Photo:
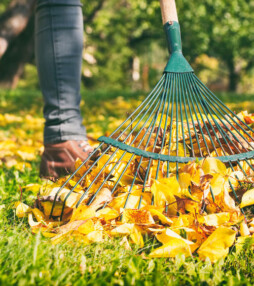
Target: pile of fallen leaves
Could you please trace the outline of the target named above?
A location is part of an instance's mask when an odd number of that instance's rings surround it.
[[[38,189],[38,196],[32,208],[21,202],[16,202],[16,213],[18,217],[28,216],[28,221],[34,233],[40,231],[45,237],[50,237],[54,244],[64,240],[85,243],[102,242],[109,237],[122,237],[122,242],[126,247],[131,248],[131,243],[137,244],[141,249],[144,245],[144,236],[154,237],[162,245],[150,252],[149,257],[174,257],[178,254],[183,254],[187,257],[197,253],[201,259],[209,258],[213,262],[226,256],[234,244],[239,250],[246,240],[254,240],[254,217],[250,208],[244,214],[241,209],[254,204],[254,160],[244,161],[237,164],[226,165],[214,157],[207,157],[202,160],[179,165],[176,172],[176,165],[164,163],[144,158],[140,165],[140,157],[111,148],[96,161],[94,157],[78,170],[65,186],[59,190],[68,177],[60,179],[55,182],[46,181],[41,185],[29,185],[24,188]],[[254,116],[243,113],[243,117],[246,123],[245,117],[254,122]],[[139,165],[141,166],[138,176],[134,176]],[[77,160],[76,167],[80,166],[81,162]],[[93,199],[91,205],[86,204]],[[90,166],[94,167],[88,172]],[[221,149],[216,151],[221,154]],[[172,155],[176,151],[172,149]],[[87,172],[86,177],[82,177]]]

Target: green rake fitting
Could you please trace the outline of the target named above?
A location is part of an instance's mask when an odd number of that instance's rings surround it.
[[[98,164],[104,155],[108,154],[108,159],[97,173],[90,185],[88,186],[78,202],[77,207],[82,203],[90,205],[94,200],[107,181],[112,179],[122,162],[125,162],[124,168],[121,167],[119,175],[111,189],[111,194],[115,193],[120,185],[121,180],[130,166],[136,166],[125,203],[125,207],[137,181],[141,184],[143,194],[149,181],[158,179],[159,173],[163,170],[164,177],[169,177],[170,173],[175,173],[177,177],[181,164],[199,160],[208,156],[214,156],[233,170],[236,165],[246,174],[242,166],[243,162],[248,165],[250,169],[254,171],[253,159],[254,155],[254,130],[225,105],[197,78],[192,68],[182,54],[182,47],[179,24],[174,0],[161,0],[162,17],[168,46],[171,56],[159,81],[152,91],[131,115],[108,137],[103,136],[98,139],[101,143],[66,181],[59,189],[54,200],[51,212],[51,217],[60,192],[88,161],[91,164],[65,198],[62,210],[61,219],[67,199],[75,189]],[[96,192],[89,198],[89,192],[96,183]],[[156,169],[151,176],[150,169],[156,161]],[[107,166],[111,166],[110,171],[101,179]],[[229,179],[229,183],[237,199],[236,193]],[[140,195],[139,209],[144,196]],[[120,154],[119,158],[115,159],[116,154]],[[100,156],[96,156],[97,152],[101,152]],[[211,193],[214,199],[212,188]]]

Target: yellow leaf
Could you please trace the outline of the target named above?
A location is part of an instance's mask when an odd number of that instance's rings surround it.
[[[143,237],[140,231],[135,227],[134,228],[134,232],[130,234],[130,237],[133,242],[134,243],[140,247],[142,248],[144,245]]]
[[[117,169],[116,167],[112,173],[112,176],[116,177],[113,179],[116,180],[120,177],[120,176],[130,159],[132,155],[131,153],[126,153],[122,159],[121,158],[121,163],[118,164]],[[117,157],[113,159],[116,163],[117,162],[123,154],[121,153],[123,152],[117,152]],[[114,167],[114,164],[113,165]]]
[[[224,188],[225,178],[222,174],[218,173],[220,174],[213,174],[213,177],[210,183],[214,196],[216,196],[223,191]]]
[[[88,242],[102,242],[103,240],[103,232],[100,230],[95,230],[93,231],[88,234],[87,234],[86,238],[90,241]]]
[[[85,221],[82,225],[78,227],[77,231],[81,233],[86,235],[95,230],[94,223],[90,218],[89,220]]]
[[[184,254],[185,256],[186,257],[191,256],[191,251],[190,247],[186,242],[181,239],[173,237],[171,239],[170,237],[170,242],[167,243],[151,252],[149,255],[149,257],[155,258],[156,257],[174,257],[179,254]]]
[[[181,189],[188,189],[188,188],[191,184],[192,179],[191,174],[183,172],[179,174],[179,182]]]
[[[215,158],[207,158],[203,160],[202,168],[205,174],[218,174],[225,175],[227,174],[227,170],[225,164],[224,164],[219,160]]]
[[[249,236],[250,234],[250,232],[246,222],[244,221],[242,221],[240,225],[240,232],[241,236]]]
[[[254,204],[254,189],[252,189],[248,191],[243,194],[242,199],[240,206],[241,208],[252,205]]]
[[[172,224],[172,220],[167,217],[161,213],[161,212],[154,208],[150,208],[149,211],[155,220],[159,220],[163,225],[167,225]]]
[[[82,194],[74,192],[70,193],[70,190],[65,190],[67,189],[61,191],[61,193],[60,198],[63,203],[66,198],[67,198],[66,203],[65,201],[65,206],[70,208],[74,208],[77,203],[81,197],[82,195]],[[68,195],[68,199],[67,197]]]
[[[48,216],[51,214],[51,210],[53,205],[53,202],[49,201],[42,201],[41,204],[43,208],[44,212],[45,215]],[[59,203],[57,202],[54,207],[52,215],[55,216],[60,216],[62,211],[62,207],[63,207],[62,203]],[[72,208],[65,207],[64,212],[64,214],[70,213],[72,210]]]
[[[31,161],[36,159],[36,149],[34,147],[28,146],[21,146],[16,152],[16,153],[22,160],[27,161],[25,160]]]
[[[112,230],[111,230],[110,234],[113,235],[127,235],[133,233],[135,228],[135,224],[131,223],[125,223],[117,227]]]
[[[68,233],[61,233],[51,238],[51,241],[53,245],[55,245],[59,243],[65,239]]]
[[[172,217],[173,225],[172,223],[171,228],[176,227],[174,228],[179,227],[177,228],[182,227],[192,227],[193,225],[194,219],[196,219],[192,216],[194,215],[187,214],[185,215],[180,215],[179,217],[173,218]]]
[[[86,172],[88,168],[86,164],[82,165],[82,167],[81,167],[79,166],[83,163],[79,158],[78,158],[75,163],[75,168],[76,170],[80,167],[80,169],[79,169],[75,175],[79,177],[79,178]]]
[[[119,212],[117,210],[107,207],[105,208],[104,208],[96,212],[96,217],[102,218],[106,220],[107,221],[112,220],[120,216]]]
[[[65,201],[65,206],[71,208],[75,207],[75,206],[79,200],[82,195],[82,193],[72,192],[68,189],[67,188],[63,188],[57,195],[63,203],[66,198],[67,198],[66,203]],[[62,182],[58,182],[54,184],[45,188],[45,190],[41,190],[40,195],[42,196],[46,196],[53,197],[56,195],[60,188],[59,186],[55,187],[58,184]]]
[[[32,212],[38,222],[45,221],[45,217],[44,215],[38,208],[34,208],[33,210],[32,208]]]
[[[28,191],[30,191],[34,193],[35,194],[37,194],[40,190],[41,187],[43,187],[39,184],[30,184],[26,185],[24,188],[23,186],[23,190]]]
[[[55,228],[60,226],[63,225],[64,221],[60,222],[61,221],[46,221],[47,227],[48,228]]]
[[[127,250],[132,250],[132,249],[126,236],[124,236],[120,243],[121,246],[125,246],[123,247]]]
[[[26,162],[17,162],[15,166],[15,169],[20,170],[18,171],[24,172],[25,170],[26,169],[31,170],[32,168],[30,163]]]
[[[21,202],[16,202],[15,205],[16,209],[16,213],[17,217],[21,218],[26,217],[29,212],[31,212],[31,208],[27,205]]]
[[[254,227],[254,218],[252,218],[252,219],[249,223],[250,226],[253,227]]]
[[[231,185],[235,190],[240,186],[239,181],[243,180],[245,176],[243,172],[241,171],[236,171],[232,172],[229,176],[228,179],[225,183],[224,188],[225,188],[229,191],[231,192],[232,190]]]
[[[193,242],[195,244],[190,245],[190,246],[192,253],[199,247],[200,247],[200,246],[204,240],[204,236],[200,233],[192,229],[188,228],[181,228],[185,230],[187,237],[188,240]]]
[[[230,221],[230,213],[226,212],[221,212],[223,213],[210,214],[205,216],[201,216],[200,219],[205,225],[210,226],[219,226]]]
[[[233,245],[235,239],[236,233],[235,231],[230,228],[224,227],[220,227],[214,231],[206,240],[200,247],[198,251],[199,257],[204,260],[207,256],[213,262],[215,262],[220,259],[226,257],[229,251],[229,247]]]
[[[33,219],[33,217],[31,213],[29,213],[28,216],[28,222],[31,228],[34,229],[32,228],[37,227],[42,224],[40,223],[42,222],[35,222]]]
[[[18,164],[17,160],[11,157],[5,157],[5,161],[4,161],[7,168],[11,168],[17,165]]]
[[[81,226],[86,223],[86,222],[82,220],[77,220],[79,221],[74,221],[67,223],[67,224],[60,227],[59,226],[58,232],[59,234],[52,238],[52,242],[53,244],[57,244],[63,240],[68,234],[76,233],[81,235],[79,231],[76,230]]]
[[[168,228],[164,229],[161,233],[156,234],[156,237],[161,243],[166,244],[170,242],[172,238],[177,238],[182,240],[188,244],[189,245],[195,244],[193,242],[185,239],[180,236],[180,235]]]
[[[154,205],[158,207],[166,206],[164,205],[168,203],[168,213],[174,215],[177,213],[177,203],[175,198],[174,195],[179,195],[180,193],[180,186],[178,182],[175,177],[171,177],[169,178],[165,178],[158,180],[157,180],[152,184],[151,191],[153,193],[154,197]]]
[[[147,205],[151,205],[151,194],[149,193],[144,192],[144,193],[140,190],[138,189],[138,185],[135,189],[134,187],[131,193],[119,193],[112,201],[109,205],[111,207],[118,211],[119,211],[125,206],[126,209],[133,209],[138,208],[141,196],[142,196],[141,204],[141,208]],[[128,199],[126,206],[125,204],[127,199]]]
[[[52,238],[56,236],[57,234],[49,232],[42,232],[42,235],[47,238]]]
[[[126,208],[123,212],[122,221],[124,223],[129,223],[146,224],[154,224],[154,221],[149,211],[145,210],[127,209]]]
[[[55,196],[58,191],[60,187],[59,184],[57,187],[56,185],[58,184],[58,180],[57,183],[53,183],[53,185],[51,181],[47,181],[45,188],[40,189],[40,195],[43,196],[48,196],[52,197]],[[65,191],[70,191],[66,188],[65,188],[57,195],[60,195],[62,191],[67,190]]]
[[[76,209],[74,209],[71,219],[71,221],[81,220],[85,220],[89,219],[93,217],[95,217],[96,214],[94,209],[88,206],[81,205]]]

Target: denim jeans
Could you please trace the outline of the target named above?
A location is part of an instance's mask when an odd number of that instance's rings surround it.
[[[80,83],[83,43],[83,19],[81,5],[79,0],[37,0],[35,23],[35,47],[36,61],[40,85],[44,100],[44,115],[45,119],[44,136],[44,143],[54,143],[69,140],[86,140],[86,132],[85,128],[82,124],[82,118],[80,112]]]

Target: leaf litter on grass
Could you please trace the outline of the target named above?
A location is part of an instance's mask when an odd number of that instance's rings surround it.
[[[45,181],[40,186],[29,184],[26,188],[35,192],[39,190],[38,197],[33,206],[27,206],[21,202],[17,202],[16,207],[17,216],[22,217],[26,216],[33,233],[41,232],[45,237],[51,238],[52,243],[56,244],[62,241],[78,241],[85,244],[104,241],[108,237],[122,237],[124,245],[131,247],[132,242],[142,248],[144,244],[144,237],[149,236],[155,238],[161,246],[151,251],[148,257],[176,257],[179,253],[188,256],[198,255],[202,259],[208,258],[213,262],[225,257],[233,245],[239,247],[244,241],[254,237],[254,220],[252,212],[244,215],[240,208],[253,205],[254,201],[253,183],[254,184],[253,160],[234,165],[233,170],[216,158],[215,152],[211,152],[211,156],[202,160],[180,165],[178,177],[174,163],[170,163],[170,175],[166,176],[163,164],[158,173],[158,179],[153,179],[158,165],[157,161],[153,160],[149,171],[147,183],[143,189],[144,175],[141,171],[134,184],[131,188],[133,177],[141,157],[136,156],[122,177],[120,176],[130,160],[130,154],[125,154],[117,168],[112,171],[114,164],[123,155],[123,151],[118,151],[109,163],[108,160],[115,150],[113,146],[107,153],[103,155],[92,170],[79,182],[81,177],[96,160],[92,159],[83,166],[58,194],[52,216],[50,216],[55,196],[61,186],[69,176],[60,179],[55,182]],[[254,116],[244,111],[237,115],[248,124],[254,124]],[[111,171],[111,175],[90,206],[86,205],[89,200],[97,191],[100,185]],[[232,193],[232,185],[237,195],[241,200],[241,204],[237,201]],[[143,170],[147,170],[149,160],[145,160],[142,164]],[[113,185],[120,177],[120,182],[112,194]],[[104,172],[97,176],[99,171],[103,165],[106,165]],[[96,180],[92,187],[86,191],[97,175]],[[76,205],[82,196],[83,201],[77,208]],[[77,159],[76,168],[80,167],[81,161]],[[217,152],[221,153],[220,146],[217,146]],[[75,185],[75,190],[69,193]],[[62,221],[60,219],[63,209]],[[156,151],[163,153],[163,150]]]

